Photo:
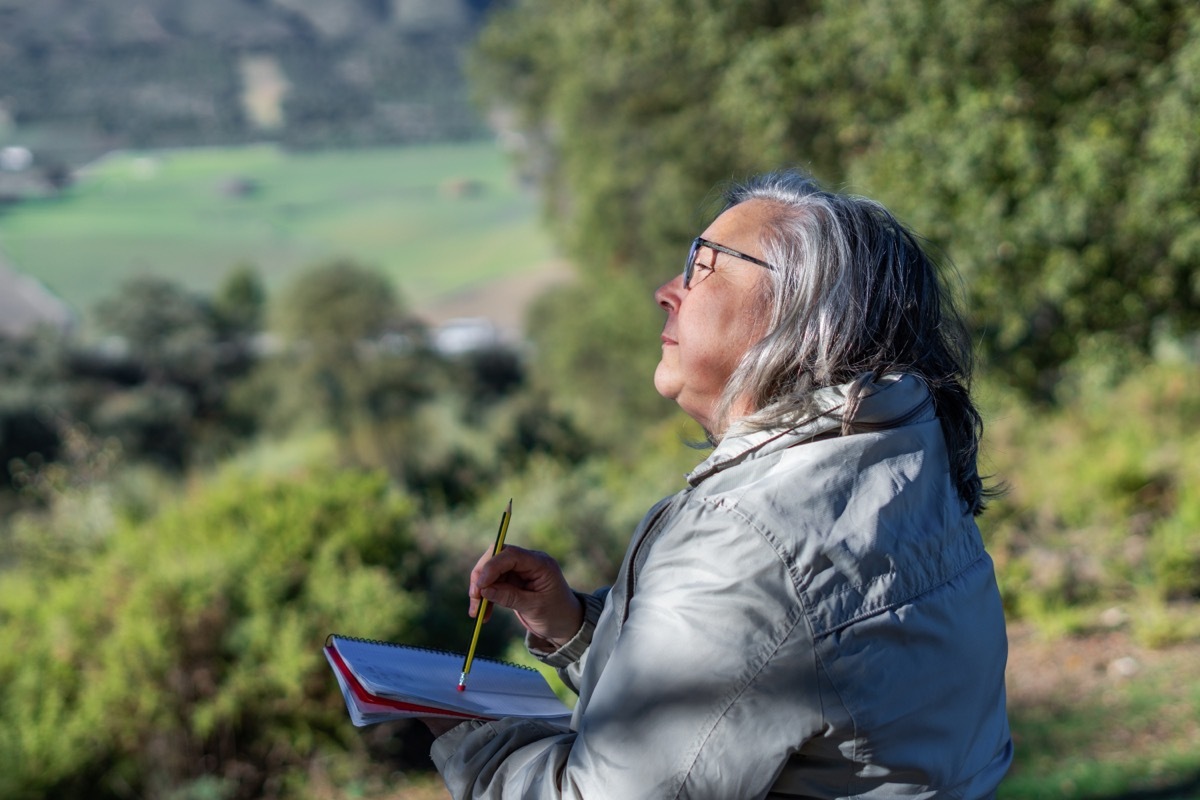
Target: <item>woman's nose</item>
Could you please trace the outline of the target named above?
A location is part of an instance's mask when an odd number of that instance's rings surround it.
[[[670,281],[661,285],[653,294],[658,305],[668,311],[672,311],[678,308],[681,296],[684,291],[683,286],[683,275],[678,275]]]

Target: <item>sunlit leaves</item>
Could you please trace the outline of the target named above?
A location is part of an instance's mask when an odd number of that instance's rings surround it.
[[[538,54],[517,60],[539,100],[492,85],[543,145],[550,211],[577,261],[589,272],[612,265],[639,273],[675,263],[666,256],[703,226],[704,200],[714,183],[790,163],[808,166],[831,185],[881,199],[952,256],[963,272],[978,338],[993,365],[1026,391],[1044,392],[1090,337],[1101,336],[1134,352],[1148,352],[1162,336],[1185,332],[1200,322],[1200,116],[1200,10],[1170,1],[1025,0],[1013,3],[865,0],[817,3],[589,2],[565,15],[540,0],[524,0],[487,34],[483,55],[502,72],[522,41],[538,43]]]

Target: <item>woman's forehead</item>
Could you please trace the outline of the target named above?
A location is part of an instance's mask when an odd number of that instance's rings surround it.
[[[758,243],[761,231],[771,218],[771,208],[768,202],[755,198],[739,204],[728,209],[715,219],[703,233],[703,237],[736,249],[744,250],[747,254],[761,258],[762,254],[758,250]]]

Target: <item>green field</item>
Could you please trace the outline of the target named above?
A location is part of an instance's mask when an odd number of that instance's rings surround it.
[[[518,185],[509,161],[492,142],[373,149],[290,153],[274,146],[113,153],[86,169],[72,188],[58,198],[25,202],[0,213],[0,251],[15,267],[38,278],[80,311],[87,312],[97,300],[113,292],[126,277],[142,274],[165,275],[201,292],[213,289],[234,264],[249,262],[258,268],[269,288],[276,288],[302,267],[333,257],[349,257],[391,276],[411,303],[421,305],[483,282],[540,268],[552,255],[548,237],[540,227],[535,197]],[[244,192],[229,191],[234,184],[252,188]]]

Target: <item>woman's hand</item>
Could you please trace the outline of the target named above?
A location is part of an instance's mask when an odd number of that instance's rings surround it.
[[[470,603],[469,614],[474,618],[478,613],[481,599],[514,610],[522,624],[530,633],[545,640],[557,648],[563,645],[579,631],[583,622],[583,607],[565,580],[557,562],[545,553],[509,546],[493,557],[489,549],[479,560],[471,574],[469,592]]]

